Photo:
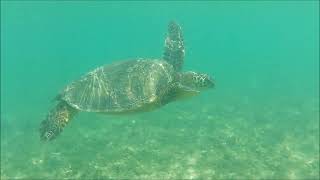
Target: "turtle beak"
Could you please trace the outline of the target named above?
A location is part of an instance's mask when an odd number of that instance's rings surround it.
[[[214,88],[215,86],[215,84],[213,78],[210,76],[208,76],[206,81],[208,81],[206,83],[209,89],[210,88]]]

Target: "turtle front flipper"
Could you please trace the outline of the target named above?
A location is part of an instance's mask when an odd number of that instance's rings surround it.
[[[181,71],[183,64],[184,60],[185,52],[184,42],[181,27],[175,22],[173,21],[169,23],[168,28],[168,32],[167,36],[165,40],[165,46],[164,50],[163,59],[173,66],[176,71]]]
[[[41,122],[39,132],[40,130],[40,139],[44,141],[49,141],[55,138],[61,133],[63,129],[74,116],[77,112],[77,110],[68,105],[65,101],[60,101],[48,114],[46,118],[46,119]]]

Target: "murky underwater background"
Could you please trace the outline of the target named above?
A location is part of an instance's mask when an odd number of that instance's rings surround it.
[[[103,178],[126,179],[190,179],[194,178],[237,179],[319,179],[319,2],[314,1],[304,2],[295,1],[269,2],[234,2],[230,1],[210,2],[81,2],[2,2],[1,1],[1,179],[52,179],[73,178],[90,179]],[[152,112],[119,116],[87,113],[81,113],[69,124],[57,139],[49,143],[40,142],[38,130],[39,124],[45,117],[49,109],[54,105],[53,98],[69,83],[95,67],[119,60],[137,57],[161,57],[168,22],[173,19],[180,23],[183,29],[186,47],[185,70],[194,70],[211,74],[215,77],[216,87],[188,100],[173,102]]]

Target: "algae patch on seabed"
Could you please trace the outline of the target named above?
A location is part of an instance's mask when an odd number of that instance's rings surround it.
[[[66,138],[59,138],[51,144],[41,144],[33,139],[37,136],[31,132],[27,134],[16,133],[19,129],[12,129],[6,138],[2,139],[1,144],[3,148],[1,156],[1,179],[20,178],[108,178],[151,179],[160,178],[164,179],[233,178],[281,178],[288,179],[319,178],[319,136],[318,121],[314,117],[315,113],[313,108],[309,105],[299,109],[293,106],[288,105],[280,110],[276,104],[263,108],[248,104],[251,108],[241,108],[241,105],[234,105],[230,102],[219,106],[204,105],[192,113],[170,106],[156,112],[123,117],[119,119],[113,116],[96,115],[86,114],[79,117],[80,124],[75,124],[70,132],[65,134]],[[288,118],[293,122],[304,119],[303,124],[286,124],[282,121]],[[193,105],[187,103],[185,107]],[[255,108],[254,115],[252,109]]]

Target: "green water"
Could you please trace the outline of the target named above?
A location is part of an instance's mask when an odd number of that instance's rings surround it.
[[[266,179],[319,179],[319,1],[247,2],[222,1],[218,2],[99,2],[1,2],[1,179],[60,179],[64,178],[81,179],[111,178],[118,179]],[[194,70],[211,74],[215,77],[216,87],[188,100],[172,102],[163,107],[152,112],[119,116],[88,113],[80,113],[65,129],[57,139],[48,143],[40,142],[38,129],[47,112],[55,104],[52,100],[67,84],[96,67],[119,60],[137,57],[161,58],[168,22],[175,19],[183,28],[186,50],[184,70]]]

